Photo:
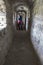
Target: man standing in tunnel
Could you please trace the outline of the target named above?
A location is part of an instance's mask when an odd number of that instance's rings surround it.
[[[19,23],[19,30],[23,30],[23,26],[22,17],[20,14]]]

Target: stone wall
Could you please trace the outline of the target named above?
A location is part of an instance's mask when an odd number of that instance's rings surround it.
[[[13,20],[12,15],[13,17],[12,11],[12,7],[7,1],[7,0],[6,1],[6,13],[7,25],[6,29],[2,30],[0,33],[1,37],[0,35],[0,65],[4,65],[3,64],[5,60],[5,56],[7,55],[8,50],[11,45],[11,44],[13,41],[13,29],[12,22]]]
[[[36,0],[36,2],[34,8],[33,17],[31,29],[31,37],[33,45],[35,49],[38,54],[39,57],[42,64],[43,65],[43,0]]]

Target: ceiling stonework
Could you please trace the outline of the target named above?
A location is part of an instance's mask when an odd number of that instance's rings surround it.
[[[36,0],[3,0],[6,1],[12,4],[19,3],[19,2],[26,3],[29,5],[33,5],[31,4]]]

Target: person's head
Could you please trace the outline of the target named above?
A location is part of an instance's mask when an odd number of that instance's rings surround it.
[[[21,20],[22,22],[22,17],[21,14],[19,20]]]

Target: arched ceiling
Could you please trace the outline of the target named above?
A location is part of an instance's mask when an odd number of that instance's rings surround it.
[[[7,1],[12,4],[13,4],[21,2],[22,3],[26,3],[27,5],[32,6],[35,1],[36,0],[5,0],[3,1]]]
[[[22,6],[17,7],[16,9],[17,11],[20,10],[24,10],[28,11],[28,8],[27,7],[22,5]]]
[[[8,0],[8,1],[13,3],[16,2],[26,2],[31,3],[36,0]]]
[[[14,3],[13,8],[15,10],[19,10],[17,9],[24,10],[28,10],[30,8],[25,4],[20,2],[15,4]]]

